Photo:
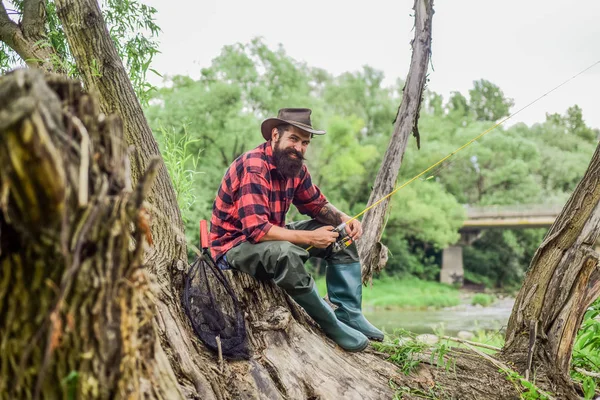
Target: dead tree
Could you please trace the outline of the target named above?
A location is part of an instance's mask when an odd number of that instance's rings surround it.
[[[121,118],[124,134],[121,138],[123,147],[132,146],[129,156],[132,181],[137,182],[147,168],[148,161],[158,156],[159,168],[148,199],[166,218],[153,218],[150,225],[154,238],[161,243],[161,251],[156,251],[152,246],[147,249],[146,258],[148,267],[154,270],[166,270],[177,264],[182,269],[181,263],[185,260],[185,241],[173,233],[171,226],[176,226],[177,230],[183,231],[183,224],[172,183],[160,155],[159,149],[144,115],[127,72],[118,54],[96,0],[56,0],[56,11],[64,29],[70,52],[76,61],[78,72],[87,91],[94,93],[101,111],[107,115],[115,113]],[[59,57],[49,44],[47,39],[46,0],[24,0],[22,20],[18,23],[11,20],[4,5],[0,0],[0,40],[16,52],[29,66],[55,72],[62,73]]]
[[[431,43],[433,8],[433,0],[415,0],[414,6],[415,16],[415,36],[412,42],[413,49],[410,67],[403,92],[402,100],[394,124],[394,128],[392,136],[374,184],[368,203],[370,206],[388,194],[394,189],[405,150],[411,134],[415,135],[417,146],[421,146],[418,128],[418,119],[431,51]],[[357,242],[359,253],[363,266],[363,280],[369,280],[373,273],[381,270],[387,261],[387,248],[380,241],[384,226],[385,217],[389,202],[389,198],[365,213],[363,219],[364,233],[362,239]]]

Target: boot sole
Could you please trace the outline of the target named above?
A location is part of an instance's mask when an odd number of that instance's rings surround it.
[[[381,342],[385,339],[382,337],[373,337],[366,334],[358,329],[354,327],[348,322],[338,317],[338,320],[351,328],[356,330],[364,334],[368,339],[374,341]]]
[[[368,347],[369,343],[368,340],[364,345],[364,346],[354,349],[350,349],[344,348],[340,346],[343,349],[348,352],[360,352],[364,350]]]

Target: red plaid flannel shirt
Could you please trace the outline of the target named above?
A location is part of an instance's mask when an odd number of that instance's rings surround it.
[[[292,203],[296,206],[301,213],[314,218],[327,202],[326,198],[312,181],[305,164],[295,178],[285,178],[277,170],[273,162],[273,148],[270,140],[238,157],[226,171],[213,206],[209,239],[213,256],[216,261],[229,250],[242,242],[258,243],[274,224],[284,228],[286,215]]]

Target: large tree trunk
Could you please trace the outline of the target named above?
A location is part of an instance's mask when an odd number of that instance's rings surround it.
[[[518,295],[508,324],[504,357],[511,360],[524,371],[534,372],[538,378],[547,375],[554,381],[563,381],[568,389],[571,385],[569,375],[573,343],[587,307],[600,295],[599,253],[593,248],[600,235],[600,149],[599,145],[583,178],[549,231],[533,258],[525,282]],[[569,398],[576,398],[575,394],[571,392]]]
[[[419,146],[418,120],[422,97],[426,79],[431,50],[431,40],[433,9],[433,0],[415,0],[414,6],[415,16],[415,36],[412,44],[413,50],[409,72],[406,81],[400,106],[394,124],[394,131],[371,193],[368,204],[371,205],[392,191],[395,185],[406,147],[412,132],[416,138]],[[364,231],[363,236],[357,243],[360,257],[363,267],[363,280],[369,280],[373,273],[381,270],[387,261],[387,249],[380,241],[384,226],[384,221],[389,202],[389,198],[365,213],[363,220]]]
[[[101,109],[106,115],[115,113],[122,118],[126,142],[119,144],[124,147],[131,146],[130,156],[132,179],[135,184],[147,167],[148,161],[160,153],[128,75],[113,43],[96,0],[56,0],[57,12],[65,31],[70,50],[74,57],[86,88],[98,97]],[[149,201],[155,207],[150,211],[152,216],[152,237],[161,247],[153,247],[147,254],[147,261],[157,275],[168,270],[176,262],[181,263],[185,258],[185,237],[179,233],[183,231],[183,224],[172,184],[167,171],[161,158],[156,181],[150,192]]]

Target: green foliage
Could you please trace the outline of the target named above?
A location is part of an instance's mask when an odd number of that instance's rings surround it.
[[[521,283],[529,263],[535,251],[541,242],[546,229],[524,229],[520,230],[492,230],[484,231],[481,238],[470,246],[463,248],[464,264],[465,270],[468,271],[467,277],[486,277],[483,279],[473,279],[477,283],[492,283],[494,287],[501,287],[507,289],[517,286]]]
[[[61,380],[61,385],[66,386],[66,390],[65,391],[67,400],[73,400],[77,399],[77,391],[78,383],[80,376],[78,372],[73,369],[66,377]]]
[[[155,23],[156,10],[136,0],[103,0],[100,4],[101,10],[110,34],[115,44],[118,53],[126,68],[140,102],[146,105],[152,93],[156,88],[147,82],[146,78],[148,72],[159,74],[150,67],[153,58],[158,52],[158,44],[155,39],[161,29]],[[57,15],[55,1],[49,0],[46,4],[46,41],[35,44],[44,47],[49,47],[54,51],[50,61],[55,69],[72,77],[78,77],[79,73],[70,50],[60,21]],[[4,43],[0,41],[0,73],[4,73],[11,69],[24,64],[18,55]],[[22,1],[12,1],[17,15],[22,16]]]
[[[158,131],[157,140],[159,144],[162,156],[175,189],[179,208],[180,208],[185,223],[190,222],[189,213],[193,206],[196,199],[195,193],[193,189],[196,185],[196,176],[201,173],[197,169],[198,166],[199,154],[191,153],[190,149],[198,140],[191,139],[184,125],[182,135],[172,128],[168,131],[163,128]]]
[[[60,71],[71,77],[78,77],[79,73],[78,69],[68,46],[67,40],[56,10],[56,5],[54,1],[48,1],[46,4],[46,10],[47,42],[40,45],[49,47],[53,50],[51,62],[56,71]]]
[[[599,139],[598,130],[590,129],[585,123],[583,119],[583,114],[582,109],[577,105],[568,108],[565,114],[562,116],[556,113],[546,115],[547,121],[548,122],[562,130],[564,135],[575,136],[586,141],[591,142],[597,141]]]
[[[583,322],[573,346],[572,359],[572,367],[571,376],[576,380],[582,383],[586,392],[586,398],[590,398],[587,393],[594,393],[596,385],[600,384],[600,379],[587,376],[575,370],[576,367],[593,373],[600,373],[600,299],[597,299],[588,309],[584,315]]]
[[[425,351],[429,351],[429,359],[431,364],[449,370],[453,365],[452,359],[447,356],[451,348],[444,342],[438,342],[433,346],[419,340],[416,334],[402,329],[399,329],[394,332],[390,339],[380,342],[371,342],[374,349],[388,355],[388,361],[392,362],[397,365],[404,374],[408,375],[413,372],[420,363],[423,357]]]
[[[444,389],[437,384],[433,387],[425,389],[413,388],[406,386],[398,386],[392,381],[390,381],[390,387],[395,391],[394,395],[393,400],[401,400],[409,398],[413,398],[435,400],[444,399],[448,398],[445,394]]]
[[[546,392],[539,388],[532,382],[527,380],[522,376],[515,371],[510,369],[501,369],[500,372],[504,373],[508,381],[514,384],[519,393],[519,398],[522,400],[549,400],[555,397],[550,394],[551,393]]]
[[[394,274],[400,276],[410,275],[427,280],[437,280],[441,268],[440,263],[441,252],[436,252],[432,247],[425,243],[408,238],[404,238],[402,234],[395,236],[389,235],[384,231],[383,239],[388,247],[389,255],[386,271],[390,274]]]
[[[363,120],[353,116],[346,118],[335,116],[330,119],[327,129],[327,135],[318,139],[317,147],[310,149],[309,160],[314,182],[321,187],[328,188],[327,197],[338,199],[335,206],[354,214],[360,212],[364,207],[364,192],[358,188],[363,185],[369,171],[373,171],[377,168],[376,161],[380,156],[379,148],[371,144],[360,144],[361,131],[365,128]]]
[[[586,375],[583,379],[582,386],[584,393],[584,399],[586,400],[590,400],[596,398],[596,392],[597,384],[595,379],[591,377],[587,376]]]
[[[155,22],[155,15],[157,11],[154,7],[150,7],[136,0],[103,0],[101,4],[104,18],[118,53],[128,71],[130,79],[142,104],[147,104],[155,87],[146,81],[146,75],[150,72],[160,76],[158,72],[151,68],[150,65],[154,57],[158,52],[158,42],[154,39],[161,30]]]
[[[510,114],[509,110],[514,104],[513,99],[506,99],[501,89],[496,85],[486,80],[474,81],[474,88],[469,91],[470,99],[470,107],[475,114],[477,120],[484,121],[496,121]]]
[[[504,346],[505,340],[504,335],[499,331],[492,331],[479,329],[475,331],[475,337],[471,341],[501,348]],[[492,350],[484,348],[479,349],[486,353],[491,354],[495,354],[496,352]]]
[[[436,248],[441,249],[456,242],[459,238],[458,231],[465,218],[465,213],[463,208],[452,195],[445,191],[442,185],[432,180],[426,181],[417,181],[397,192],[391,201],[389,216],[386,226],[386,234],[390,236],[397,236],[400,231],[406,236],[429,244]]]
[[[472,297],[471,301],[471,305],[480,305],[486,307],[494,303],[495,301],[495,297],[491,295],[483,293],[477,293]]]
[[[382,352],[388,354],[388,361],[392,362],[397,365],[402,373],[408,375],[415,370],[420,363],[420,356],[429,346],[423,342],[415,340],[416,335],[410,332],[402,330],[399,330],[394,333],[394,338],[390,341],[385,341],[380,343],[376,342],[370,342],[376,351]]]

